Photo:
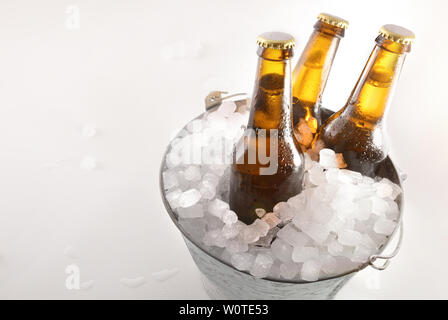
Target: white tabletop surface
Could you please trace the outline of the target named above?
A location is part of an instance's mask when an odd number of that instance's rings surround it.
[[[199,274],[179,233],[167,215],[160,198],[158,183],[159,165],[166,145],[175,131],[203,110],[203,98],[211,90],[252,91],[256,58],[255,38],[261,32],[273,30],[287,31],[295,35],[301,52],[319,12],[329,12],[348,19],[350,26],[341,44],[324,96],[324,105],[336,110],[344,104],[373,46],[373,41],[380,26],[387,23],[401,24],[415,31],[418,39],[406,62],[388,117],[392,157],[409,176],[405,186],[405,236],[402,250],[385,272],[365,270],[348,283],[338,295],[339,299],[447,298],[446,262],[448,216],[446,206],[448,171],[447,139],[448,93],[446,85],[448,45],[444,36],[447,5],[442,1],[297,1],[143,1],[77,0],[5,1],[0,2],[0,155],[0,298],[119,299],[207,299]],[[68,290],[66,283],[74,268],[80,272],[81,289]],[[165,269],[179,270],[165,282],[152,274]],[[89,138],[82,134],[83,127],[96,129],[97,134]],[[90,171],[87,166],[95,161],[97,166]]]

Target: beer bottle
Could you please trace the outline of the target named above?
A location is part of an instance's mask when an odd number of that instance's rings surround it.
[[[340,40],[344,37],[345,31],[349,24],[346,20],[340,18],[329,14],[322,13],[317,16],[318,20],[314,26],[314,30],[293,72],[293,114],[294,132],[304,151],[309,148],[316,133],[321,124],[321,117],[320,112],[321,100],[333,61],[339,45]]]
[[[291,107],[291,69],[290,60],[293,55],[294,38],[289,34],[278,32],[271,32],[260,35],[257,40],[258,48],[258,62],[255,86],[251,102],[251,108],[246,133],[236,145],[234,151],[234,163],[231,168],[229,201],[231,209],[236,212],[240,220],[248,224],[252,223],[257,217],[254,209],[263,208],[268,212],[273,210],[273,206],[277,203],[285,200],[301,192],[304,169],[303,155],[293,134]]]
[[[392,97],[406,54],[410,51],[414,36],[412,32],[402,27],[394,25],[384,25],[380,30],[373,50],[345,106],[328,119],[316,136],[314,144],[322,145],[342,154],[350,170],[357,171],[365,175],[374,176],[377,165],[387,156],[388,148],[387,140],[384,132],[385,114]]]

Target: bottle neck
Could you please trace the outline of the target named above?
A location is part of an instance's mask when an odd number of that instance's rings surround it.
[[[344,35],[344,29],[340,28],[318,21],[314,27],[314,30],[295,68],[293,72],[293,99],[305,105],[312,106],[320,103],[322,94],[324,90],[334,58],[338,48],[341,39]]]
[[[385,115],[392,98],[406,55],[410,48],[410,46],[394,43],[381,37],[377,37],[377,42],[349,99],[346,108],[346,112],[349,112],[351,116],[368,122],[374,125],[382,121]]]
[[[290,108],[291,104],[291,70],[290,59],[292,55],[292,50],[269,49],[260,47],[258,51],[259,57],[257,67],[257,73],[251,105],[251,113],[248,127],[256,129],[276,129],[281,133],[292,133],[292,121]]]

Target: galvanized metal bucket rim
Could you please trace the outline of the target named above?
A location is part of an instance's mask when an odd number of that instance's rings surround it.
[[[159,173],[159,186],[163,204],[171,219],[182,234],[186,238],[199,249],[208,255],[217,260],[221,263],[231,268],[235,271],[251,275],[249,272],[239,270],[232,265],[221,258],[212,254],[194,240],[190,236],[179,223],[177,219],[177,216],[167,201],[163,181],[163,173],[165,166],[166,156],[170,149],[170,145],[169,143],[163,155]],[[364,269],[369,266],[371,266],[378,270],[383,270],[386,268],[376,267],[373,263],[375,262],[370,259],[368,261],[356,268],[334,276],[320,278],[316,281],[311,282],[298,280],[293,281],[289,280],[277,279],[267,277],[260,280],[263,280],[277,283],[290,284],[304,284],[316,282],[322,282],[343,277],[347,275],[355,273]],[[395,249],[393,253],[389,255],[381,256],[388,245],[396,234],[397,230],[402,227],[403,203],[403,191],[399,196],[399,206],[400,212],[397,223],[397,226],[390,236],[387,237],[388,241],[379,249],[377,254],[370,256],[374,256],[378,259],[386,259],[385,265],[387,268],[388,261],[398,253],[399,246]],[[396,178],[393,182],[398,184],[402,189],[402,184],[396,168],[388,155],[383,162],[383,167],[389,162],[392,173]],[[214,111],[219,106],[215,106],[207,109],[206,112]],[[332,112],[331,110],[324,108],[320,108],[327,113]],[[192,120],[198,119],[204,115],[203,113]],[[186,124],[179,132],[186,128]],[[399,242],[401,242],[401,233]]]

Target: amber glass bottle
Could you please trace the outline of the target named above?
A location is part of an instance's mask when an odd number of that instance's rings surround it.
[[[254,91],[251,103],[251,111],[246,133],[235,147],[234,156],[235,162],[232,166],[230,180],[230,206],[237,214],[240,220],[248,224],[254,221],[257,217],[255,209],[262,208],[269,212],[275,204],[301,192],[304,168],[303,157],[293,133],[291,107],[291,69],[290,60],[293,55],[294,38],[289,34],[277,32],[263,33],[257,40],[259,57]]]
[[[322,96],[330,71],[335,56],[341,39],[344,37],[345,31],[349,24],[346,20],[340,18],[329,14],[321,13],[317,18],[318,20],[314,26],[314,30],[293,72],[293,114],[294,132],[299,142],[304,150],[309,148],[316,133],[321,124],[321,120],[320,109]]]
[[[374,176],[377,165],[387,156],[388,148],[387,139],[384,132],[385,115],[393,94],[406,54],[410,51],[414,36],[412,32],[404,28],[394,25],[385,25],[380,29],[380,33],[376,40],[376,44],[352,93],[344,107],[332,116],[328,120],[322,127],[314,142],[322,141],[324,146],[342,154],[347,165],[347,169],[357,171],[365,175]]]

